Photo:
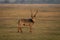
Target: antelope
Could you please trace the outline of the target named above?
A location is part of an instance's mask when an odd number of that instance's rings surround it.
[[[34,10],[37,12],[34,12],[34,16],[31,9],[30,12],[31,10],[31,18],[24,19],[26,18],[20,19],[18,21],[18,32],[22,32],[22,26],[29,26],[30,30],[31,33],[32,31],[32,26],[35,22],[35,18],[37,13],[38,13],[38,10]]]

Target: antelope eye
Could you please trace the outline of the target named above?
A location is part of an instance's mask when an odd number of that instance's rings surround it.
[[[35,16],[34,15],[34,17],[35,17]]]

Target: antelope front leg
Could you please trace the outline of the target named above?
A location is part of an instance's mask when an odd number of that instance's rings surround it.
[[[18,25],[18,32],[21,32],[22,34],[22,30],[21,25]]]
[[[32,32],[32,26],[30,24],[30,32]]]

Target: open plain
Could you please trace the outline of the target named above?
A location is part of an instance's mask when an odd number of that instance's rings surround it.
[[[0,40],[60,40],[60,4],[0,4]],[[32,28],[33,30],[33,31],[31,34],[29,31],[29,27],[23,27],[22,30],[23,28],[23,33],[18,33],[17,30],[17,26],[18,22],[17,24],[18,20],[18,19],[25,18],[30,18],[31,14],[30,8],[33,12],[33,15],[35,11],[33,10],[39,9],[38,13],[35,19],[36,19],[36,21]]]

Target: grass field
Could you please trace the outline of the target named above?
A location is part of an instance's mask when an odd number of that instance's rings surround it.
[[[0,40],[60,40],[60,5],[56,4],[58,5],[52,4],[42,4],[36,5],[38,4],[32,5],[28,5],[14,4],[0,4]],[[17,30],[17,22],[19,18],[30,18],[30,15],[31,13],[29,9],[30,7],[33,11],[33,9],[37,10],[35,9],[40,8],[36,18],[36,21],[32,28],[33,30],[33,31],[31,34],[29,31],[29,27],[23,27],[22,30],[23,28],[23,33],[18,33]],[[34,11],[33,12],[34,14]]]

